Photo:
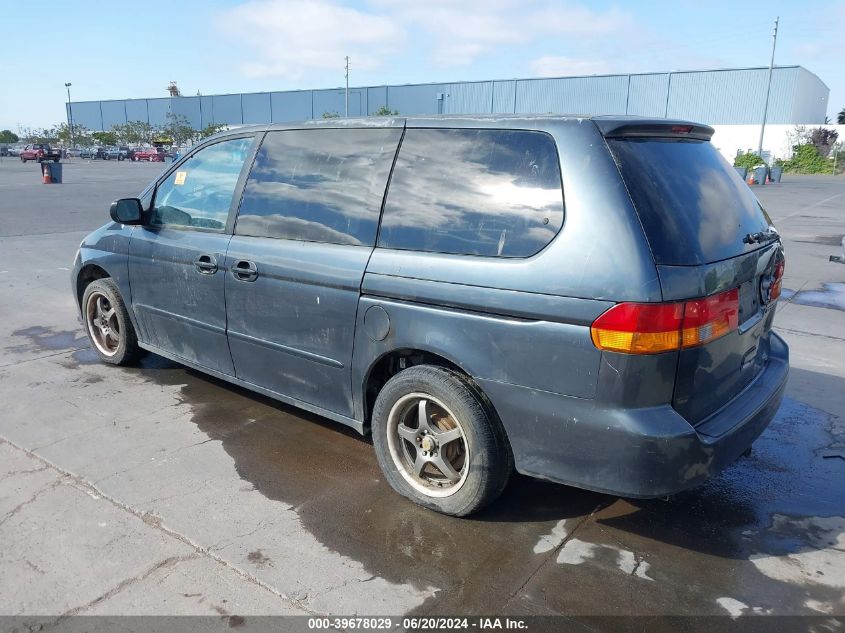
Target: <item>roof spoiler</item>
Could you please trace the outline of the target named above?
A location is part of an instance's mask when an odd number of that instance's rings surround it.
[[[677,138],[683,138],[710,141],[715,129],[709,126],[683,121],[659,120],[645,121],[599,120],[593,120],[603,135],[608,138],[642,138],[646,137]]]

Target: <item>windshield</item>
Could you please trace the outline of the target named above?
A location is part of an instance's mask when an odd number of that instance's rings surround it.
[[[742,240],[748,235],[767,230],[771,223],[756,197],[710,142],[700,140],[648,138],[626,139],[608,139],[608,144],[614,156],[640,218],[656,262],[665,265],[695,265],[726,259],[759,248],[759,244],[749,244]]]

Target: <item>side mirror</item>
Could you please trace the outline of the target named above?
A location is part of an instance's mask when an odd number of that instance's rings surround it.
[[[110,216],[113,221],[121,224],[130,225],[140,224],[142,220],[142,208],[141,201],[137,198],[124,198],[116,201],[111,204],[110,211]]]

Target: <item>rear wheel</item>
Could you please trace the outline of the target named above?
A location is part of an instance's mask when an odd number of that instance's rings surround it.
[[[397,492],[421,505],[446,514],[464,516],[477,511],[493,501],[504,489],[512,470],[512,457],[504,432],[498,419],[489,409],[467,378],[453,371],[436,366],[420,365],[401,372],[387,382],[377,397],[372,418],[373,441],[379,463],[388,482]]]
[[[87,286],[83,295],[82,304],[83,316],[85,320],[86,331],[95,351],[103,362],[116,365],[130,364],[140,356],[141,351],[137,343],[137,337],[124,302],[114,281],[108,278],[102,278],[94,281]]]

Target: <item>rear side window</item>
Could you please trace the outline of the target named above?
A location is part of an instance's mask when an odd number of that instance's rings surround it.
[[[526,257],[537,253],[551,241],[562,227],[564,212],[559,161],[555,143],[547,133],[533,131],[466,129],[408,129],[405,135],[390,184],[379,236],[379,247],[432,252],[499,257]]]
[[[327,129],[269,132],[260,149],[246,185],[235,230],[235,234],[352,245],[374,245],[384,191],[402,130],[397,128],[371,129]]]
[[[641,221],[657,265],[696,265],[727,259],[759,247],[743,243],[744,236],[768,229],[770,220],[755,196],[710,142],[698,140],[649,138],[608,139],[608,144],[615,158]]]

